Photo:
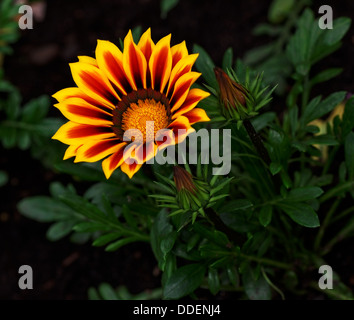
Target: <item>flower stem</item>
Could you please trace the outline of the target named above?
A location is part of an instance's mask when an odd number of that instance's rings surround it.
[[[265,147],[259,134],[257,133],[249,119],[245,119],[244,121],[243,119],[243,124],[249,136],[259,155],[268,166],[270,165],[271,161],[268,152]]]
[[[320,247],[321,242],[324,235],[324,233],[327,227],[330,222],[333,215],[337,208],[340,203],[341,199],[339,197],[332,205],[325,218],[323,222],[315,239],[314,244],[314,250],[317,251]]]

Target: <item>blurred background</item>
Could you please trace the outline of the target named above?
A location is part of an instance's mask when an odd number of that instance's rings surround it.
[[[172,45],[185,40],[190,52],[196,43],[208,52],[216,65],[221,65],[224,52],[229,48],[233,48],[234,58],[243,58],[253,49],[269,42],[270,36],[254,34],[255,27],[272,19],[269,9],[271,1],[261,0],[222,1],[199,0],[164,1],[160,0],[103,0],[97,1],[44,0],[31,3],[34,10],[34,24],[32,30],[19,30],[19,39],[11,45],[13,53],[4,57],[3,66],[5,79],[17,87],[21,94],[23,104],[41,95],[51,95],[63,88],[74,86],[68,63],[77,61],[77,56],[82,55],[94,56],[97,39],[109,40],[117,44],[131,29],[144,31],[151,26],[153,40],[157,41],[167,34],[172,33]],[[131,293],[160,287],[160,273],[150,247],[144,244],[127,245],[116,252],[108,253],[101,248],[92,247],[90,243],[82,245],[74,244],[65,238],[56,242],[51,242],[45,238],[48,225],[30,220],[20,215],[16,207],[18,201],[28,196],[49,194],[48,187],[52,181],[68,182],[71,178],[43,166],[41,162],[32,157],[30,151],[23,151],[17,148],[6,149],[0,144],[0,170],[7,172],[8,181],[0,190],[0,299],[87,299],[88,288],[106,281],[115,287],[125,285]],[[340,90],[353,91],[354,30],[353,25],[344,40],[342,48],[323,62],[332,67],[345,67],[343,73],[328,87],[319,85],[314,92],[325,94]],[[354,278],[348,270],[354,268],[353,257],[347,254],[353,248],[345,243],[330,258],[337,263],[337,272],[347,277],[346,282],[354,286]],[[314,0],[311,5],[316,14],[321,4],[332,5],[334,17],[347,16],[354,18],[354,1],[321,1]],[[18,286],[18,269],[23,264],[31,265],[34,273],[34,290],[20,290]],[[278,111],[282,109],[282,99],[275,97],[274,103]],[[58,109],[50,108],[49,115],[53,117],[61,117]],[[220,299],[232,298],[232,294],[220,294],[215,298]],[[318,70],[324,67],[318,64]]]

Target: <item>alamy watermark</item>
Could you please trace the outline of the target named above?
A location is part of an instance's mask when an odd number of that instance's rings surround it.
[[[33,289],[33,270],[31,266],[27,265],[21,265],[18,271],[19,274],[23,274],[19,279],[18,284],[19,288],[23,290],[29,289]]]
[[[131,164],[135,163],[142,164],[144,155],[154,151],[152,149],[155,140],[159,144],[159,151],[155,157],[147,158],[146,164],[154,164],[156,162],[161,165],[166,164],[197,164],[198,160],[198,140],[200,146],[199,153],[201,164],[212,164],[217,165],[212,168],[212,175],[227,175],[231,169],[231,129],[211,129],[209,135],[209,130],[205,129],[201,129],[197,131],[184,129],[177,129],[177,135],[170,129],[160,129],[154,136],[154,121],[146,121],[146,137],[151,137],[143,144],[136,141],[143,141],[143,133],[137,129],[132,129],[126,130],[123,137],[123,141],[132,142],[125,147],[123,154],[123,159],[127,164]],[[176,156],[176,148],[178,148],[177,157]],[[187,140],[189,146],[187,151]]]
[[[333,29],[333,10],[331,6],[327,5],[322,5],[319,9],[318,13],[323,15],[324,16],[320,17],[318,24],[320,29]]]

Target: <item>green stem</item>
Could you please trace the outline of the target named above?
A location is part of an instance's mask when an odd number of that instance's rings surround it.
[[[352,220],[351,223],[350,223],[344,228],[334,237],[327,243],[322,252],[322,255],[325,255],[329,253],[336,244],[346,238],[350,233],[354,231],[354,220]]]
[[[303,113],[308,103],[311,89],[311,87],[309,79],[309,75],[308,72],[304,78],[303,86],[302,103],[302,111]]]
[[[283,269],[289,270],[293,269],[292,265],[277,261],[266,258],[259,257],[247,255],[240,253],[239,256],[251,261],[257,262],[261,264],[266,264],[271,266],[276,267]]]
[[[315,239],[314,246],[314,250],[317,252],[320,247],[321,242],[325,231],[330,222],[333,215],[341,201],[341,200],[339,197],[332,205],[325,218],[319,230]]]
[[[328,174],[327,173],[332,163],[339,148],[339,146],[335,146],[331,151],[328,157],[328,159],[325,164],[323,168],[322,175]]]
[[[354,181],[350,181],[345,183],[340,184],[326,192],[319,200],[321,204],[322,203],[336,196],[342,192],[344,191],[348,191],[353,188],[354,188]]]
[[[298,2],[298,4],[294,9],[287,20],[287,21],[283,28],[282,27],[282,32],[276,43],[275,48],[275,55],[280,54],[282,51],[285,44],[288,40],[292,29],[295,25],[298,19],[298,15],[299,15],[303,8],[308,2],[307,0],[303,0]]]
[[[351,207],[345,210],[334,218],[332,221],[332,223],[333,223],[343,218],[349,214],[353,212],[354,212],[354,206]]]

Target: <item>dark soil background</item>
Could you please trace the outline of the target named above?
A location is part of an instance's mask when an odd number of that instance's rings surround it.
[[[5,75],[22,93],[24,102],[43,94],[51,95],[62,88],[74,85],[68,63],[76,61],[79,54],[93,56],[97,39],[104,39],[117,43],[119,38],[123,38],[129,29],[141,24],[143,31],[151,26],[153,41],[172,32],[172,43],[177,44],[185,39],[191,52],[194,42],[204,47],[216,63],[220,65],[223,54],[228,47],[232,47],[236,56],[242,57],[247,50],[267,42],[268,38],[252,36],[252,29],[258,24],[266,21],[269,1],[251,0],[232,1],[182,0],[168,15],[166,19],[160,19],[160,0],[111,0],[91,1],[49,0],[44,21],[35,21],[33,30],[22,31],[20,40],[14,45],[14,55],[5,59]],[[74,245],[66,239],[51,244],[44,236],[48,226],[22,217],[16,209],[17,202],[27,196],[47,194],[50,182],[66,178],[43,168],[40,162],[32,159],[29,153],[16,150],[5,150],[0,146],[0,169],[8,172],[11,181],[0,191],[0,299],[87,299],[87,291],[90,286],[96,286],[102,282],[108,282],[114,287],[125,284],[132,293],[160,287],[160,276],[154,256],[148,245],[137,244],[129,245],[113,253],[107,253],[101,248],[95,248],[90,245]],[[354,31],[353,26],[344,40],[344,46],[331,57],[325,60],[318,68],[331,67],[345,67],[343,74],[329,85],[320,86],[316,90],[325,95],[336,90],[354,91],[353,84]],[[334,270],[338,272],[345,283],[353,288],[354,284],[353,272],[354,268],[353,241],[346,241],[335,249],[329,260]],[[322,4],[332,5],[335,17],[346,15],[354,19],[354,1],[314,1],[313,6],[315,13]],[[25,264],[32,266],[34,273],[34,290],[20,290],[18,286],[18,268]],[[322,299],[322,294],[310,293],[306,299]],[[234,296],[221,293],[215,298],[228,299]],[[59,112],[53,107],[49,114],[59,116]],[[210,298],[209,294],[201,292],[201,297]]]

